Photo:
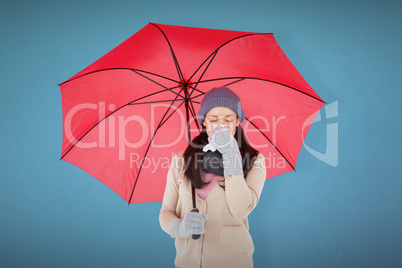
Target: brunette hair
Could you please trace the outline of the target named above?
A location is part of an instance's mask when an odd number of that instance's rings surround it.
[[[208,144],[208,136],[204,125],[200,134],[193,139],[187,147],[183,154],[184,158],[185,171],[185,175],[191,182],[193,187],[198,189],[202,188],[209,183],[202,181],[199,170],[200,170],[201,157],[203,154],[202,150],[204,146]],[[255,159],[258,155],[259,152],[251,146],[246,138],[240,124],[236,129],[234,137],[238,144],[240,153],[242,157],[243,173],[245,179],[252,167]]]

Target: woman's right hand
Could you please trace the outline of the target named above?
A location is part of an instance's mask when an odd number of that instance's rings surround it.
[[[169,233],[173,238],[180,237],[188,237],[194,234],[204,234],[205,230],[204,225],[206,220],[208,220],[208,215],[206,214],[200,214],[196,212],[190,212],[184,215],[186,216],[182,219],[178,219],[172,222]]]

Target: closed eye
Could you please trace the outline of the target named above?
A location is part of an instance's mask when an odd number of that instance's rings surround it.
[[[233,122],[234,118],[232,115],[229,115],[225,117],[225,121],[228,122]],[[218,120],[218,116],[210,116],[209,119],[210,122],[216,122]]]

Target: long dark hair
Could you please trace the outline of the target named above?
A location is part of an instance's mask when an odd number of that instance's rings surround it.
[[[200,134],[193,139],[184,152],[185,175],[191,182],[193,186],[198,189],[202,188],[209,183],[202,181],[199,170],[200,170],[201,157],[203,154],[202,150],[204,146],[208,144],[208,138],[207,131],[204,125]],[[255,159],[258,155],[259,152],[251,146],[246,138],[240,124],[236,129],[234,137],[238,144],[240,153],[242,157],[243,163],[243,173],[245,178],[252,167]]]

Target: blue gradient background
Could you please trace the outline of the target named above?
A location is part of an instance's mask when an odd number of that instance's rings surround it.
[[[400,1],[164,1],[71,1],[2,1],[0,11],[0,83],[1,115],[0,246],[0,267],[173,267],[175,251],[173,240],[160,229],[158,221],[160,203],[129,205],[110,189],[80,169],[60,159],[62,137],[62,113],[60,92],[57,84],[69,78],[125,40],[149,22],[198,27],[260,32],[272,32],[286,54],[309,83],[328,104],[338,101],[340,116],[326,120],[324,108],[321,113],[322,120],[312,125],[305,144],[324,154],[326,147],[327,124],[337,123],[339,127],[339,166],[333,167],[321,161],[302,147],[296,171],[267,180],[259,205],[249,218],[256,249],[254,256],[255,267],[402,267],[402,194],[400,169],[401,127],[401,46],[402,5]]]

